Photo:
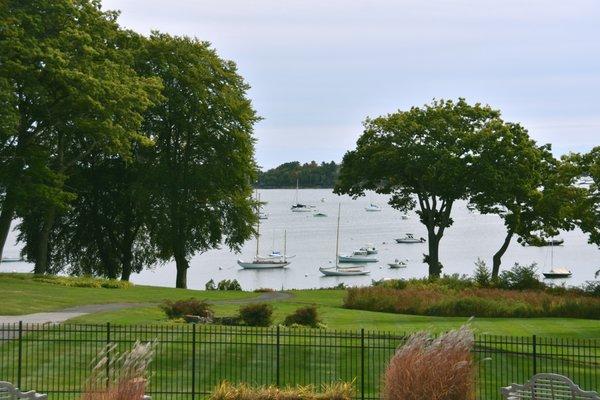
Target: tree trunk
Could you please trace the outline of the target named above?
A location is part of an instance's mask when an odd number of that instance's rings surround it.
[[[129,247],[125,249],[122,259],[122,263],[121,280],[124,281],[129,281],[132,270],[132,259],[133,261],[132,245],[129,246]]]
[[[435,232],[435,228],[429,228],[428,231],[428,247],[429,253],[426,258],[427,263],[429,266],[429,278],[437,278],[441,276],[442,267],[439,261],[439,243],[440,241],[438,236]]]
[[[12,221],[14,217],[16,205],[16,199],[12,191],[8,188],[6,196],[4,200],[0,214],[0,261],[3,254],[3,249],[5,245]]]
[[[189,264],[183,252],[181,251],[176,251],[175,255],[176,267],[177,271],[176,280],[176,288],[187,288],[187,271],[189,267]]]
[[[494,254],[493,259],[492,275],[492,279],[498,278],[500,266],[501,266],[501,259],[507,250],[513,236],[513,231],[509,230],[502,245],[498,251]]]
[[[38,240],[36,244],[36,253],[34,270],[34,274],[45,274],[48,270],[48,259],[49,241],[50,233],[54,224],[56,215],[56,209],[54,206],[50,206],[45,216],[42,228],[39,234]]]

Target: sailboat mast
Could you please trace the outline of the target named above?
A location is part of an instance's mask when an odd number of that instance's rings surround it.
[[[338,268],[339,252],[339,239],[340,223],[341,203],[339,203],[338,206],[338,215],[337,222],[336,241],[335,261],[335,265],[336,269]]]
[[[298,204],[299,202],[299,181],[297,177],[296,187],[295,200],[295,204]]]
[[[260,196],[261,195],[257,194],[257,198],[258,202],[257,207],[257,223],[256,242],[256,257],[258,257],[259,253],[259,247],[260,227]]]
[[[284,258],[284,262],[286,262],[287,244],[287,230],[284,230],[284,252],[283,254]]]
[[[552,238],[551,245],[551,272],[553,269],[553,255],[554,241]]]

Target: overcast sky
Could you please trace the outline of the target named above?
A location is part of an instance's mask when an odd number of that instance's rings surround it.
[[[236,62],[240,72],[252,87],[249,94],[259,114],[266,119],[256,126],[257,161],[265,168],[287,161],[340,160],[346,150],[353,147],[366,116],[375,116],[442,98],[466,97],[469,102],[484,102],[502,110],[505,119],[523,123],[539,143],[552,143],[555,154],[587,150],[600,142],[600,0],[572,0],[568,1],[534,0],[463,1],[419,0],[262,0],[103,0],[104,8],[121,10],[120,24],[145,34],[155,29],[173,34],[193,36],[211,42],[221,56]]]

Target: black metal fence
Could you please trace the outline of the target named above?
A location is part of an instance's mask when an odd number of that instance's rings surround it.
[[[149,392],[155,399],[199,399],[204,397],[222,380],[263,385],[316,385],[337,381],[353,381],[356,389],[356,399],[379,399],[382,375],[395,349],[407,339],[404,334],[386,332],[322,330],[306,329],[232,327],[204,325],[148,326],[4,324],[0,326],[0,380],[12,381],[23,389],[32,389],[49,394],[50,399],[77,398],[96,356],[108,343],[114,343],[120,351],[128,349],[137,341],[157,341],[156,355],[152,364]],[[478,367],[477,382],[479,399],[500,399],[499,388],[514,382],[523,383],[536,372],[554,372],[569,376],[584,389],[598,391],[600,387],[600,339],[578,339],[476,335],[474,353]]]

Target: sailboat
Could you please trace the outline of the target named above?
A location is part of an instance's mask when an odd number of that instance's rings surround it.
[[[323,275],[328,276],[353,276],[366,275],[371,272],[363,266],[341,267],[339,265],[339,239],[340,221],[341,203],[338,207],[337,232],[336,233],[336,242],[335,267],[320,267],[319,270]]]
[[[273,252],[268,256],[263,256],[259,255],[260,241],[260,217],[257,221],[256,248],[256,253],[254,259],[249,262],[241,260],[236,261],[243,269],[266,269],[283,268],[290,264],[286,255],[287,234],[284,230],[284,253],[281,255],[273,256]],[[259,201],[260,203],[260,196]]]
[[[543,272],[544,277],[548,279],[567,278],[571,277],[572,273],[569,269],[562,267],[554,267],[553,254],[554,242],[552,239],[551,244],[551,269],[547,272]]]
[[[312,212],[314,207],[314,206],[307,205],[299,202],[299,182],[297,178],[297,180],[295,198],[295,203],[291,207],[292,212]]]

